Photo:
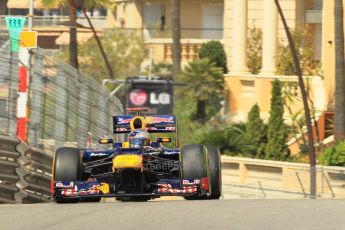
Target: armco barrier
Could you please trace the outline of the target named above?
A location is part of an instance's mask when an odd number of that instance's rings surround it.
[[[30,147],[25,143],[15,138],[0,135],[0,203],[26,203],[47,202],[50,195],[51,166],[53,157],[50,155],[38,149]]]
[[[308,198],[310,187],[310,169],[308,164],[273,161],[246,158],[222,156],[223,195],[227,198]],[[322,166],[317,165],[317,194],[318,198],[345,198],[345,167]]]

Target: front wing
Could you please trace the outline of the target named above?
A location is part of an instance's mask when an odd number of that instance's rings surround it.
[[[199,179],[186,179],[170,180],[166,179],[150,184],[156,188],[152,193],[128,193],[112,192],[112,185],[107,183],[100,182],[94,181],[77,181],[73,182],[60,181],[52,182],[52,192],[54,196],[58,196],[66,198],[72,198],[95,197],[130,197],[147,196],[151,197],[168,196],[180,196],[201,195],[209,193],[208,178],[203,178]]]

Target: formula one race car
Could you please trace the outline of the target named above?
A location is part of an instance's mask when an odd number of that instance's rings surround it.
[[[176,133],[177,140],[177,121],[175,115],[154,115],[150,116],[140,115],[145,109],[129,109],[138,115],[113,116],[114,134],[127,134],[129,140],[125,142],[118,142],[107,138],[98,140],[102,144],[111,144],[111,148],[104,150],[82,149],[66,147],[59,148],[56,152],[53,164],[53,176],[51,187],[53,198],[57,203],[76,202],[81,201],[98,202],[103,197],[114,197],[118,200],[125,201],[145,201],[163,196],[182,196],[186,199],[219,199],[221,195],[221,166],[219,150],[215,147],[209,147],[199,144],[188,145],[178,148],[178,140],[174,148],[168,148],[163,145],[172,141],[172,137],[158,137],[155,141],[151,141],[149,133]]]

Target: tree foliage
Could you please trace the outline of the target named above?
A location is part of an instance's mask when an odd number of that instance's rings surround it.
[[[345,166],[345,142],[340,142],[334,146],[326,148],[322,154],[321,156],[320,154],[319,160],[321,163],[321,164],[329,166]]]
[[[322,76],[321,67],[321,62],[315,58],[315,46],[311,30],[310,28],[303,29],[297,28],[296,30],[291,32],[292,36],[297,52],[302,70],[303,76],[311,76],[315,75]],[[290,76],[296,75],[296,72],[294,64],[289,45],[285,45],[283,41],[278,45],[277,58],[277,74],[281,75]]]
[[[246,125],[242,124],[239,124],[226,127],[211,128],[198,138],[198,143],[204,144],[208,146],[216,146],[220,149],[220,153],[239,156],[252,157],[251,153],[255,151],[256,147],[246,134]]]
[[[227,60],[223,45],[218,41],[210,41],[208,42],[203,44],[200,50],[199,51],[199,58],[204,59],[209,59],[209,61],[214,63],[215,65],[216,66],[222,68],[224,73],[226,73],[228,72],[227,65]]]
[[[289,156],[289,150],[287,144],[286,145],[287,139],[287,127],[284,123],[283,115],[284,113],[284,102],[282,96],[281,88],[281,84],[279,80],[275,80],[273,83],[272,96],[271,101],[270,116],[268,124],[268,131],[267,135],[268,141],[265,150],[265,158],[275,160],[286,160]]]
[[[167,78],[172,78],[173,76],[173,66],[171,63],[165,62],[157,62],[159,63],[154,63],[152,64],[151,75],[153,76],[157,76]],[[142,74],[146,76],[150,75],[149,74],[149,67],[146,67]]]
[[[181,72],[181,17],[180,19],[181,11],[181,0],[171,0],[171,22],[172,26],[173,52],[173,76],[175,80]]]
[[[251,142],[252,142],[256,149],[252,152],[253,156],[253,157],[260,158],[264,158],[264,154],[265,146],[267,142],[267,128],[263,121],[260,117],[260,109],[257,103],[251,109],[249,113],[248,114],[248,121],[246,124],[246,135]]]
[[[206,59],[201,59],[189,63],[184,69],[181,74],[181,80],[188,85],[183,89],[188,95],[194,97],[197,105],[197,109],[195,119],[203,124],[210,116],[216,115],[214,114],[206,114],[208,108],[214,108],[213,112],[218,111],[221,107],[220,101],[224,100],[225,95],[224,84],[224,78],[223,73],[221,69],[215,66],[215,64]]]
[[[249,29],[249,34],[247,42],[247,51],[246,49],[247,55],[247,64],[248,68],[252,74],[258,74],[260,71],[262,67],[262,51],[263,33],[261,29],[255,26],[255,23],[252,28]]]
[[[112,3],[113,5],[113,1],[109,0],[83,0],[83,8],[87,9],[91,9],[96,7],[98,6],[102,6],[106,7],[111,5]],[[56,5],[60,5],[65,7],[69,7],[73,4],[73,0],[41,0],[42,3],[47,7],[55,7]]]
[[[100,38],[104,48],[107,52],[108,59],[113,68],[115,77],[118,78],[122,78],[133,75],[139,74],[140,70],[140,65],[144,57],[144,45],[142,39],[133,35],[114,31],[109,31]],[[80,71],[99,79],[109,78],[107,68],[100,51],[97,46],[95,39],[89,39],[86,43],[79,45]],[[67,51],[65,50],[60,58],[66,61]]]
[[[69,56],[69,64],[74,67],[74,68],[79,69],[78,57],[78,53],[77,30],[76,26],[77,16],[77,7],[73,1],[74,0],[42,0],[43,5],[48,8],[55,8],[57,4],[58,5],[66,7],[68,7],[69,11],[70,33]],[[109,6],[113,4],[113,1],[109,0],[83,0],[81,8],[86,9],[91,9],[97,6]]]

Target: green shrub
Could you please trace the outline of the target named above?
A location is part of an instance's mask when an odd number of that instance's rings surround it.
[[[312,34],[310,29],[306,28],[307,29],[301,28],[297,28],[296,30],[291,32],[296,49],[300,61],[301,69],[302,67],[302,72],[304,76],[311,76],[316,75],[321,76],[322,74],[321,68],[321,64],[320,60],[315,60],[315,46]],[[296,75],[296,72],[294,64],[289,45],[288,44],[284,45],[281,41],[278,46],[277,55],[277,75],[284,75],[291,76]]]
[[[258,158],[262,158],[266,157],[264,152],[267,141],[267,127],[264,123],[262,119],[260,117],[260,109],[257,103],[251,109],[249,113],[248,114],[248,121],[246,124],[246,136],[247,136],[249,140],[251,140],[255,147],[255,151],[251,153],[254,155],[252,156]]]
[[[262,67],[262,37],[263,33],[261,29],[256,27],[254,23],[252,28],[249,29],[249,32],[247,42],[247,51],[246,49],[247,55],[247,60],[246,60],[249,71],[253,74],[258,74],[260,71]]]
[[[280,81],[276,80],[273,83],[271,103],[270,114],[269,122],[268,123],[267,144],[265,149],[266,159],[279,160],[285,160],[289,157],[290,153],[287,144],[286,145],[288,134],[287,126],[284,122],[283,116],[284,114],[284,106],[283,108],[284,103],[281,90],[281,85]]]
[[[319,159],[320,163],[324,165],[331,166],[345,166],[345,142],[340,142],[334,146],[326,148],[320,156]]]
[[[245,124],[239,124],[231,126],[225,128],[221,127],[211,127],[205,132],[200,135],[199,134],[198,143],[207,145],[208,146],[217,146],[222,154],[226,154],[236,156],[242,156],[251,157],[256,148],[252,141],[249,137],[245,135]]]
[[[199,51],[199,58],[202,59],[206,58],[210,60],[209,61],[214,63],[216,67],[218,67],[222,68],[224,73],[226,73],[228,72],[227,65],[227,61],[226,54],[224,50],[223,45],[218,41],[209,41],[211,42],[204,43]]]

